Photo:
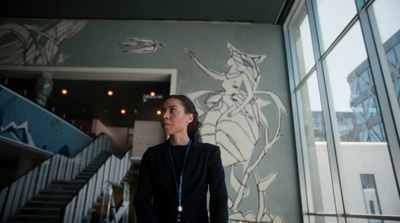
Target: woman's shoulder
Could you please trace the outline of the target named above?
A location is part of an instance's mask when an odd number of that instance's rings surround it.
[[[204,142],[199,142],[199,146],[204,148],[213,149],[217,149],[220,148],[216,145],[210,143]]]
[[[217,152],[221,149],[218,148],[220,147],[216,145],[210,143],[197,141],[197,146],[203,150],[203,151],[212,152]]]
[[[145,153],[149,154],[156,153],[161,151],[165,151],[163,150],[168,149],[168,145],[167,141],[150,147],[147,149]]]

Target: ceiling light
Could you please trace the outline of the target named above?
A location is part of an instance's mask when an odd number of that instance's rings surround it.
[[[66,89],[62,89],[61,92],[63,95],[67,95],[68,94],[68,90]]]
[[[110,96],[111,96],[115,93],[111,90],[110,90],[106,93]]]
[[[162,99],[163,97],[163,95],[156,95],[156,93],[154,92],[150,92],[150,94],[144,94],[143,97],[143,101],[146,102],[148,98],[149,99]]]
[[[162,113],[162,111],[161,110],[157,110],[156,113],[157,115],[161,115]]]
[[[120,112],[120,113],[124,115],[125,113],[126,115],[126,110],[125,109],[121,109]]]

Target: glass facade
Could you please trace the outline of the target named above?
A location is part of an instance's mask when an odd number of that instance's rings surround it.
[[[392,222],[400,222],[400,188],[399,184],[400,166],[399,140],[400,106],[400,22],[400,0],[304,0],[297,1],[284,26],[289,68],[298,153],[302,202],[305,222],[355,222],[359,223]]]
[[[400,23],[396,21],[400,21],[400,3],[396,0],[377,0],[369,9],[369,13],[370,17],[375,23],[373,27],[375,34],[376,32],[375,38],[378,39],[379,44],[383,46],[386,58],[383,62],[385,66],[389,67],[390,73],[392,80],[393,85],[391,86],[395,92],[398,106],[400,103],[400,59],[399,61],[400,53]]]

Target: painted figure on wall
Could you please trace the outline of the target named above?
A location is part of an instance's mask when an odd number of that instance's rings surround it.
[[[76,20],[60,20],[62,21],[50,22],[45,25],[40,26],[31,24],[26,24],[11,22],[0,23],[0,64],[19,65],[62,65],[64,61],[69,56],[62,54],[58,55],[59,46],[66,40],[72,37],[85,26],[86,21]]]
[[[229,182],[235,194],[229,194],[229,206],[231,213],[230,218],[243,221],[284,222],[283,216],[271,213],[265,206],[265,194],[269,186],[278,176],[277,171],[273,171],[266,178],[261,178],[257,170],[259,164],[267,153],[280,138],[281,118],[286,109],[280,98],[272,92],[263,90],[257,90],[261,77],[261,73],[258,66],[266,57],[265,55],[253,55],[241,52],[228,42],[227,46],[230,51],[230,56],[227,62],[228,70],[224,72],[218,72],[204,65],[190,50],[186,49],[186,53],[190,56],[200,69],[215,79],[221,81],[222,91],[206,90],[192,92],[187,95],[196,103],[200,114],[204,119],[201,131],[204,141],[220,146],[222,161],[229,177]],[[247,182],[252,175],[257,185],[258,209],[257,213],[251,210],[241,210],[240,205],[251,192]],[[273,106],[275,111],[274,117],[266,117],[262,109],[269,106]],[[274,121],[274,126],[269,125],[268,118],[273,118],[279,121]],[[262,149],[256,151],[257,146],[263,143]]]
[[[156,40],[150,38],[144,37],[130,37],[128,40],[123,42],[119,43],[119,45],[123,52],[130,53],[150,53],[154,52],[158,50],[158,48],[163,47],[163,48],[167,47],[165,44],[161,43]]]
[[[46,106],[48,98],[51,96],[51,93],[53,89],[53,85],[52,74],[47,72],[43,72],[45,73],[42,73],[36,82],[35,87],[35,92],[36,96],[35,97],[35,101],[39,104],[43,106]]]

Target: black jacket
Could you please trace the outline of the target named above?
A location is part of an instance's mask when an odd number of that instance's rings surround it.
[[[181,222],[186,223],[205,223],[210,221],[212,223],[224,223],[228,222],[228,210],[227,203],[228,197],[226,188],[224,171],[221,160],[219,147],[209,144],[200,142],[196,139],[193,139],[184,169],[182,188],[182,202],[183,210],[181,214]],[[134,204],[139,223],[163,223],[176,222],[178,201],[178,195],[173,178],[172,167],[169,151],[169,139],[166,142],[149,148],[144,154],[141,161],[137,189],[134,200]],[[207,194],[208,188],[210,193],[209,207],[210,211],[210,216],[208,216],[207,205]]]

